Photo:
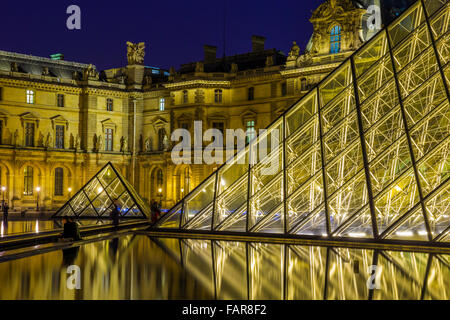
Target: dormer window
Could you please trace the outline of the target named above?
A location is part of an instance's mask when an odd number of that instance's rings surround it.
[[[35,94],[36,93],[32,90],[27,90],[26,93],[26,100],[27,104],[34,104],[35,98],[34,100]]]
[[[333,54],[339,53],[341,50],[341,27],[338,25],[336,25],[332,27],[330,34],[330,53]]]

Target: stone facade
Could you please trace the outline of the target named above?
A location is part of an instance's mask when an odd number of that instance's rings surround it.
[[[201,61],[185,64],[177,70],[172,67],[170,72],[143,66],[144,44],[127,44],[128,66],[98,72],[94,66],[9,53],[0,51],[0,184],[6,187],[4,194],[14,209],[20,210],[35,208],[39,192],[39,205],[47,210],[56,209],[110,160],[134,185],[144,199],[161,199],[165,208],[172,206],[216,169],[218,165],[195,164],[189,165],[174,165],[171,159],[171,132],[178,128],[185,128],[193,132],[194,121],[203,121],[203,131],[213,127],[224,129],[248,129],[250,125],[255,130],[265,128],[291,105],[311,89],[361,45],[363,41],[359,35],[365,10],[348,0],[328,0],[313,13],[311,20],[315,30],[310,42],[303,50],[294,43],[288,56],[275,49],[264,49],[264,37],[256,36],[252,37],[252,52],[218,59],[215,46],[205,46],[205,58]],[[340,52],[330,53],[330,32],[334,26],[339,26]]]

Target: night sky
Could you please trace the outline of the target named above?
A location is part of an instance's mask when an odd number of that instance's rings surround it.
[[[126,41],[146,42],[146,50],[145,65],[168,69],[171,66],[179,67],[183,63],[203,60],[203,44],[218,45],[218,56],[223,56],[224,12],[225,5],[227,14],[226,43],[227,56],[251,51],[251,38],[252,34],[266,36],[266,49],[275,48],[288,54],[293,39],[304,49],[312,33],[312,26],[309,21],[312,11],[325,0],[188,0],[182,1],[154,0],[140,1],[135,0],[117,1],[86,0],[32,1],[3,0],[0,14],[1,50],[10,51],[47,57],[54,53],[63,53],[66,60],[94,64],[101,70],[126,65]],[[67,7],[73,4],[80,6],[82,15],[81,30],[71,31],[66,28],[66,21],[69,16],[66,12]]]

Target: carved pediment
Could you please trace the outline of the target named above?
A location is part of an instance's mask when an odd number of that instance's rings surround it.
[[[110,128],[114,130],[114,134],[115,134],[117,130],[116,131],[117,125],[109,118],[102,121],[101,120],[102,128],[102,132],[106,131],[105,130],[105,128]]]
[[[339,16],[346,12],[351,11],[357,9],[354,5],[350,0],[328,0],[317,8],[312,15],[311,20],[323,19],[327,19],[333,16]]]
[[[55,125],[64,125],[67,131],[69,123],[67,119],[65,119],[62,115],[58,115],[51,118],[50,119],[52,123],[52,128],[55,129]]]
[[[151,122],[152,122],[153,127],[156,133],[160,128],[165,128],[168,123],[169,123],[168,120],[167,120],[162,117],[158,116],[154,118],[153,118]]]
[[[240,114],[240,118],[242,119],[242,124],[245,128],[245,125],[246,121],[253,120],[255,121],[255,125],[256,125],[257,117],[257,113],[254,111],[250,109],[249,109]]]
[[[36,124],[37,129],[39,126],[40,117],[37,115],[31,112],[26,112],[24,113],[19,115],[21,120],[22,127],[24,127],[24,123],[27,122],[35,122]]]
[[[7,125],[7,121],[10,115],[7,111],[0,110],[0,121],[1,119],[4,123],[4,127],[5,126]]]

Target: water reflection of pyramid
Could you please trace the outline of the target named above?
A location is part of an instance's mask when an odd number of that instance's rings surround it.
[[[447,0],[426,0],[417,2],[385,29],[380,32],[270,126],[266,134],[261,135],[213,174],[164,216],[155,227],[164,229],[203,230],[218,232],[269,233],[323,236],[338,238],[365,238],[450,242],[450,109],[449,105],[450,49],[450,6]],[[267,161],[251,161],[262,147],[268,150]],[[269,173],[266,167],[270,161],[276,169]],[[267,141],[273,141],[267,148]]]
[[[128,183],[114,167],[111,163],[108,163],[73,197],[62,207],[57,211],[53,217],[72,216],[79,218],[109,218],[114,206],[113,203],[117,198],[122,218],[146,218],[150,216],[150,209],[145,201],[143,201],[134,189],[132,185]]]

